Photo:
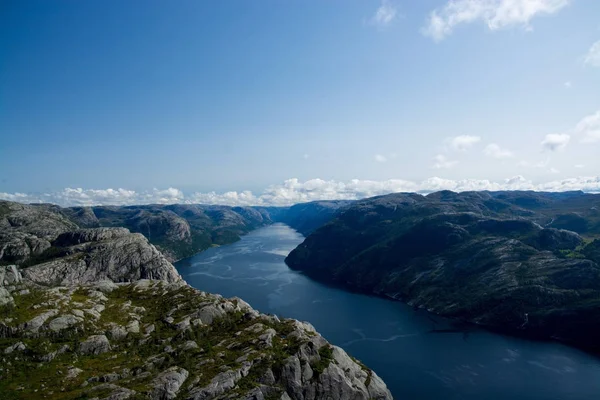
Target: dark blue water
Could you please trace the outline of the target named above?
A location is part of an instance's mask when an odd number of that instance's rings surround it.
[[[228,297],[239,296],[262,312],[309,321],[331,342],[340,346],[376,371],[385,381],[396,399],[487,399],[557,399],[600,399],[600,359],[557,343],[528,341],[471,328],[464,332],[435,333],[431,330],[456,329],[447,321],[423,312],[417,312],[402,303],[348,292],[321,284],[289,269],[284,262],[285,256],[303,240],[302,236],[285,225],[275,225],[254,231],[235,244],[214,248],[176,264],[177,268],[186,281],[196,288]]]

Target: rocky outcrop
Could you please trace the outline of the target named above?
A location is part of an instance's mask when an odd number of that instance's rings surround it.
[[[110,351],[111,349],[110,343],[105,335],[92,335],[80,344],[79,348],[79,352],[83,355],[99,355]],[[51,326],[48,327],[52,330]]]
[[[131,233],[126,228],[101,228],[79,229],[61,213],[61,209],[53,206],[31,206],[8,202],[0,202],[0,224],[4,225],[0,233],[0,262],[19,264],[26,267],[20,273],[29,281],[48,286],[63,285],[73,285],[108,280],[119,282],[143,279],[157,279],[173,282],[181,279],[175,269],[163,255],[141,234]],[[0,277],[7,276],[8,270],[0,271]]]
[[[65,398],[95,397],[121,399],[132,397],[154,399],[264,399],[269,398],[301,400],[334,399],[345,400],[392,399],[389,391],[376,374],[321,337],[310,324],[260,314],[239,298],[228,299],[198,291],[181,282],[169,283],[162,281],[142,280],[131,283],[112,283],[107,281],[94,284],[45,288],[34,285],[25,280],[8,288],[16,305],[3,313],[0,322],[4,332],[11,332],[2,339],[6,347],[2,352],[5,361],[0,372],[14,397],[36,399],[58,392]],[[28,308],[37,297],[45,300],[35,308]],[[21,374],[22,368],[31,371],[29,375]],[[39,382],[44,382],[43,392]]]
[[[132,234],[122,228],[94,228],[94,229],[69,232],[58,237],[57,242],[71,246],[62,247],[60,256],[49,261],[32,266],[22,270],[23,277],[38,284],[54,286],[59,285],[70,285],[95,282],[102,280],[110,280],[115,282],[132,281],[143,279],[156,279],[173,282],[181,279],[175,269],[153,245],[149,244],[146,238],[140,234]]]

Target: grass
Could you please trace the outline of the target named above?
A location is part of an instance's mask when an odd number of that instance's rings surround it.
[[[132,376],[120,378],[116,384],[136,391],[139,396],[145,396],[151,391],[151,380],[160,372],[176,365],[190,372],[189,381],[199,377],[196,387],[204,387],[217,375],[228,370],[236,370],[242,367],[240,357],[245,356],[248,361],[262,359],[253,364],[247,376],[240,380],[232,393],[240,397],[257,386],[260,379],[270,367],[276,375],[290,356],[295,355],[306,342],[289,335],[297,329],[293,320],[278,321],[270,317],[248,318],[242,310],[228,312],[214,319],[211,324],[198,325],[186,331],[180,331],[164,321],[167,315],[173,316],[175,323],[205,306],[223,301],[210,295],[205,295],[187,286],[166,290],[166,285],[160,284],[149,290],[136,290],[135,284],[123,285],[105,295],[108,299],[98,321],[87,315],[83,324],[57,333],[41,330],[39,338],[22,336],[0,339],[0,347],[5,348],[19,341],[24,342],[28,350],[9,355],[0,379],[0,399],[20,398],[40,399],[52,391],[52,398],[69,399],[98,397],[99,393],[88,390],[101,382],[92,381],[85,387],[80,386],[88,379],[121,372],[124,368],[140,372],[147,370],[148,358],[155,356],[164,357],[164,362],[152,369],[149,377],[141,379]],[[27,321],[47,308],[34,309],[34,305],[49,301],[55,303],[58,298],[52,299],[56,294],[46,290],[32,290],[28,295],[15,295],[15,306],[0,309],[1,318],[13,318],[11,325]],[[112,351],[98,355],[82,355],[75,352],[81,342],[91,335],[104,332],[111,342]],[[122,340],[111,339],[108,333],[112,324],[125,326],[134,318],[130,315],[138,307],[144,307],[144,311],[137,309],[141,333],[130,333]],[[99,301],[90,297],[86,288],[79,288],[71,293],[70,302],[60,306],[60,315],[82,306],[75,303],[83,303],[88,308]],[[322,373],[332,361],[333,348],[326,346],[319,350],[320,360],[313,367],[316,375]],[[39,362],[40,358],[59,348],[65,344],[71,349],[50,362]],[[269,327],[276,331],[270,348],[256,340]],[[64,379],[70,366],[84,370],[74,380]],[[199,348],[183,351],[180,347],[189,340],[195,341]],[[246,329],[258,323],[264,324],[264,331],[258,332]],[[148,337],[144,336],[145,327],[152,323],[155,329]],[[171,353],[165,352],[166,345],[176,350]],[[179,394],[186,397],[187,385]]]

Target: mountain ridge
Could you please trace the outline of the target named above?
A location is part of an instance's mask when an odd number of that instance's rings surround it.
[[[552,338],[594,351],[600,350],[596,337],[600,334],[600,320],[596,310],[600,302],[600,270],[597,249],[600,244],[600,196],[581,193],[552,194],[535,192],[459,192],[441,191],[424,196],[415,193],[386,195],[358,201],[307,237],[286,259],[287,265],[314,278],[363,292],[383,295],[441,315],[471,322],[497,330],[540,338]]]

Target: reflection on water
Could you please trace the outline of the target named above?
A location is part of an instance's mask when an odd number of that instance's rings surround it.
[[[466,331],[441,318],[411,308],[401,303],[344,291],[321,284],[289,269],[283,261],[286,255],[303,240],[302,236],[285,225],[278,224],[254,231],[235,244],[214,248],[176,264],[180,274],[194,287],[228,297],[239,296],[261,311],[311,322],[329,341],[346,349],[349,353],[363,361],[383,378],[397,399],[532,399],[539,400],[592,399],[600,397],[600,360],[577,350],[555,343],[535,342],[494,334],[471,327]]]

